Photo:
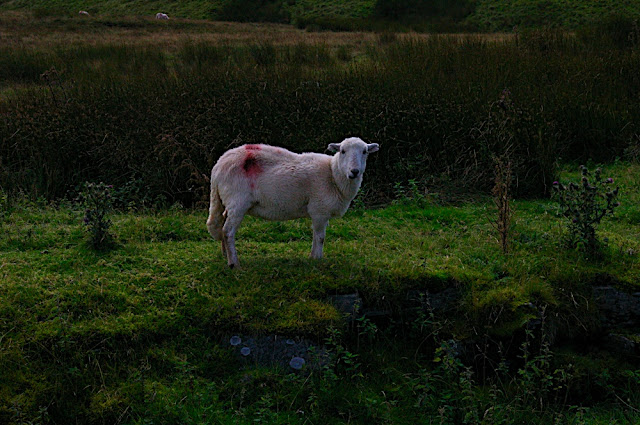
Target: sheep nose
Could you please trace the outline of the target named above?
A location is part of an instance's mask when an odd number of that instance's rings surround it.
[[[353,169],[349,172],[352,174],[348,177],[352,178],[356,178],[357,177],[359,173],[359,169]]]

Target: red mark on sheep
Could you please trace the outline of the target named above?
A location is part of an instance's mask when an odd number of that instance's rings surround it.
[[[259,148],[254,150],[247,148],[247,152],[244,160],[242,164],[242,169],[244,173],[249,180],[249,183],[252,190],[255,186],[255,180],[258,175],[263,171],[261,166],[259,162],[254,153],[254,151],[261,149]],[[246,145],[249,146],[256,146],[254,145]]]
[[[248,154],[245,159],[242,167],[245,173],[249,177],[255,177],[263,171],[257,159],[252,155]]]
[[[249,151],[254,150],[254,151],[258,151],[262,149],[261,148],[259,145],[252,144],[248,144],[250,145],[245,145],[245,149]]]

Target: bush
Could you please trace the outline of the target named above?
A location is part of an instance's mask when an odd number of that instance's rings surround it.
[[[112,194],[113,190],[113,186],[102,183],[94,184],[96,183],[85,182],[82,186],[77,200],[84,207],[84,217],[83,221],[89,234],[89,242],[91,247],[95,249],[103,249],[109,246],[112,242],[112,236],[109,232],[112,223],[108,216],[113,208]]]
[[[567,226],[568,234],[566,240],[567,247],[576,248],[589,253],[597,253],[601,245],[596,235],[596,227],[607,215],[613,215],[614,210],[619,204],[617,200],[619,188],[609,189],[614,182],[613,178],[602,179],[600,168],[596,169],[593,175],[593,180],[590,181],[591,174],[587,167],[582,164],[581,169],[582,178],[580,184],[571,182],[566,186],[558,182],[554,182],[554,194],[560,205],[561,213],[568,221]]]
[[[51,17],[69,16],[70,14],[68,10],[65,10],[65,8],[60,6],[46,6],[48,7],[40,6],[42,7],[37,7],[32,10],[32,14],[34,18],[39,19]]]
[[[374,8],[374,12],[375,16],[394,19],[397,19],[406,14],[417,2],[410,0],[377,0]]]
[[[448,17],[456,21],[460,21],[473,12],[475,8],[475,1],[471,0],[435,0],[430,1],[412,0],[377,0],[374,7],[374,16],[384,18],[394,19],[394,20],[420,17],[424,18],[431,17]]]
[[[284,7],[281,0],[230,0],[224,4],[218,15],[218,19],[227,21],[248,22],[271,22],[286,23],[290,22],[290,16]]]
[[[614,14],[592,23],[584,26],[577,32],[578,37],[587,44],[592,45],[599,45],[603,47],[614,47],[622,49],[636,47],[640,44],[640,26],[637,19],[633,19],[632,17]]]

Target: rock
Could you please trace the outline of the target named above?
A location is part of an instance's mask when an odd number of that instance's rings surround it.
[[[636,356],[640,355],[640,344],[636,341],[640,341],[640,335],[631,336],[614,333],[610,333],[606,338],[605,341],[609,350],[623,354],[623,355]]]
[[[593,297],[596,304],[601,313],[603,325],[607,327],[613,327],[624,326],[631,327],[640,325],[640,292],[629,293],[621,291],[611,286],[601,286],[593,288]]]
[[[232,350],[239,360],[245,363],[269,367],[278,366],[288,370],[292,368],[291,363],[292,359],[296,359],[294,365],[304,365],[303,370],[316,370],[327,364],[329,360],[329,353],[324,347],[315,345],[310,341],[303,339],[298,339],[288,338],[276,335],[272,335],[257,337],[235,335],[227,340],[229,348]],[[241,340],[240,344],[233,344],[239,340]]]

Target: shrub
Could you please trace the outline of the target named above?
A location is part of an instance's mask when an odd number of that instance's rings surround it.
[[[112,223],[108,216],[113,208],[113,203],[112,198],[113,186],[102,183],[97,184],[86,182],[82,185],[80,193],[77,199],[81,204],[85,210],[84,223],[90,236],[89,240],[90,246],[96,249],[102,249],[108,247],[112,241],[112,237],[109,231]]]
[[[413,1],[409,0],[377,0],[374,9],[374,14],[379,17],[389,18],[393,19],[397,19],[406,14],[411,8]]]
[[[596,45],[600,47],[614,47],[622,49],[635,47],[639,45],[640,41],[640,27],[637,20],[633,19],[632,17],[614,14],[592,23],[587,26],[583,26],[577,33],[578,36],[585,44]]]
[[[47,7],[41,6],[42,7],[37,7],[32,10],[32,14],[34,18],[39,19],[53,17],[69,16],[70,14],[64,7],[56,6],[51,7]]]
[[[553,185],[555,196],[559,202],[562,215],[568,220],[567,226],[568,234],[566,240],[567,247],[578,248],[583,251],[591,253],[596,253],[600,247],[600,243],[596,235],[596,227],[607,215],[613,215],[614,210],[619,204],[617,200],[619,188],[610,189],[614,181],[612,178],[602,179],[600,168],[596,169],[591,180],[591,173],[585,165],[580,166],[582,178],[580,184],[570,182],[567,186],[556,181]]]
[[[270,22],[287,23],[290,21],[290,17],[280,0],[230,0],[224,4],[218,15],[218,19],[222,20],[244,22]]]
[[[419,0],[377,0],[374,7],[374,16],[384,18],[397,19],[401,19],[409,17],[448,17],[457,20],[461,20],[473,12],[476,3],[472,0],[433,0],[428,2]]]
[[[470,131],[472,152],[466,154],[476,162],[469,164],[468,168],[474,168],[472,173],[466,172],[468,182],[477,180],[476,184],[483,188],[489,189],[488,183],[494,179],[490,172],[494,165],[493,157],[507,153],[511,163],[510,167],[514,182],[514,196],[539,196],[548,193],[557,172],[557,155],[559,148],[556,133],[557,123],[542,111],[533,109],[523,101],[516,101],[509,89],[504,89],[497,100],[490,105],[488,117],[480,122]],[[481,163],[474,159],[478,157],[482,158]]]

